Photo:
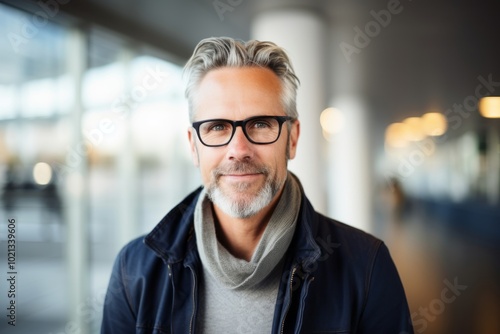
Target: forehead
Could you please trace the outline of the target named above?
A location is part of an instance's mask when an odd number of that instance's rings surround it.
[[[223,67],[208,72],[201,81],[197,89],[196,108],[195,119],[218,118],[228,118],[244,116],[247,117],[264,114],[269,115],[274,115],[283,114],[283,110],[281,102],[282,83],[277,75],[269,69],[258,67]]]

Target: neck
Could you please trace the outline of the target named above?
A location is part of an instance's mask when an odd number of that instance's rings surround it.
[[[281,195],[283,187],[269,204],[257,214],[247,218],[236,218],[228,215],[213,203],[217,240],[234,256],[238,258],[243,259],[249,262],[264,232]]]

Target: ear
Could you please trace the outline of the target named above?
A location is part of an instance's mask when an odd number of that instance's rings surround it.
[[[196,145],[196,135],[195,130],[191,127],[189,128],[188,129],[188,139],[190,143],[190,149],[193,163],[195,167],[199,167],[199,156]]]
[[[299,120],[295,120],[292,124],[291,129],[290,127],[289,146],[289,158],[290,160],[295,158],[300,131],[300,122]]]

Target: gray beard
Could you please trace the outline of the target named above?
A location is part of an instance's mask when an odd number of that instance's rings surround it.
[[[285,180],[281,182],[274,179],[267,179],[264,185],[255,196],[250,195],[246,193],[248,186],[246,183],[239,184],[235,190],[240,193],[242,198],[236,199],[230,195],[225,193],[218,184],[218,171],[214,171],[214,176],[215,182],[207,186],[207,195],[212,202],[224,212],[230,216],[237,218],[248,218],[258,213],[269,204],[284,184]],[[240,165],[241,167],[235,169],[246,168]],[[269,175],[266,170],[266,177]]]
[[[211,201],[227,214],[233,217],[242,219],[250,217],[256,214],[269,204],[278,191],[272,187],[270,182],[266,182],[265,186],[259,191],[257,195],[252,198],[245,198],[241,200],[237,200],[226,194],[217,186],[207,189],[207,193]]]

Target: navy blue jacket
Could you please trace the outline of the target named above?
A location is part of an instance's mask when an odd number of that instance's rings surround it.
[[[387,248],[383,242],[366,233],[328,218],[316,212],[305,196],[303,196],[295,234],[287,253],[275,309],[272,333],[339,333],[402,334],[413,333],[407,302],[401,282]],[[149,333],[196,333],[196,320],[201,264],[196,245],[193,223],[193,215],[200,188],[186,198],[162,219],[160,223],[146,237],[134,240],[122,249],[115,262],[105,301],[101,334]]]

